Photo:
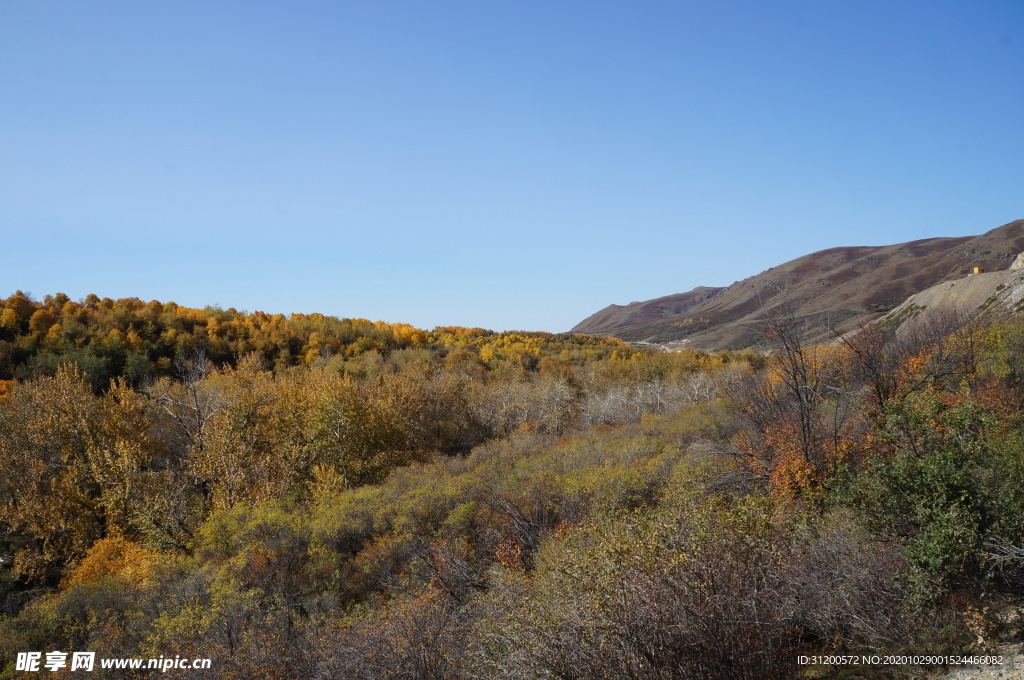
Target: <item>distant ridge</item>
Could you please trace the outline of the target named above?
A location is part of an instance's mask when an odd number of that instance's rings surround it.
[[[634,327],[640,327],[683,314],[697,305],[716,296],[727,288],[721,287],[708,287],[700,286],[686,293],[675,294],[643,302],[633,302],[625,306],[611,305],[580,322],[573,330],[586,328],[585,333],[607,333],[614,336],[614,331]]]
[[[803,256],[723,288],[699,287],[691,291],[622,306],[610,305],[577,324],[571,332],[607,335],[635,342],[653,342],[707,349],[741,348],[758,341],[758,321],[783,308],[794,314],[822,319],[816,332],[821,339],[833,331],[844,332],[884,315],[910,296],[942,282],[963,278],[976,266],[991,271],[1007,269],[1024,247],[1024,220],[1017,220],[977,236],[928,238],[894,245],[837,247]]]

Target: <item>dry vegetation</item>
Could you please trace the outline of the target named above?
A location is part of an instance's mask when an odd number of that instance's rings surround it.
[[[1014,319],[984,325],[950,317],[905,334],[873,326],[839,344],[811,345],[796,317],[775,317],[762,328],[772,353],[649,353],[610,339],[444,327],[427,333],[408,326],[314,316],[280,317],[122,300],[48,298],[40,303],[16,294],[0,306],[0,351],[7,380],[0,395],[0,552],[13,558],[0,572],[0,677],[19,677],[11,662],[18,651],[89,650],[104,656],[211,656],[212,671],[175,671],[176,677],[422,679],[790,678],[799,674],[799,653],[967,653],[987,643],[984,608],[993,597],[1014,597],[1024,582],[1024,452],[1024,323]],[[915,677],[925,668],[857,668],[862,677]],[[817,669],[817,676],[843,677],[850,669]]]

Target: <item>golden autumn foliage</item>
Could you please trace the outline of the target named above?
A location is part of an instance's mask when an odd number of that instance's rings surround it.
[[[285,316],[90,296],[78,303],[59,295],[39,302],[19,294],[1,302],[0,344],[0,555],[14,563],[0,568],[0,660],[27,649],[97,649],[115,656],[210,656],[218,677],[436,678],[440,679],[793,677],[798,653],[964,652],[985,622],[959,614],[995,593],[1011,597],[1024,581],[1018,550],[1024,543],[1024,420],[1024,332],[1010,321],[981,328],[949,328],[908,339],[881,328],[827,346],[801,344],[799,320],[776,320],[766,336],[771,352],[649,352],[609,338],[449,327],[425,331],[406,325],[310,314]]]
[[[86,551],[85,557],[74,566],[61,585],[65,588],[78,584],[94,583],[103,578],[120,577],[137,586],[151,585],[154,577],[154,568],[162,559],[159,553],[126,539],[117,532],[108,537],[101,539]]]
[[[186,308],[172,302],[144,301],[135,298],[111,299],[90,295],[78,303],[59,293],[37,302],[20,293],[0,302],[0,380],[54,374],[60,363],[78,363],[96,391],[102,391],[113,377],[123,376],[137,387],[157,377],[176,378],[175,359],[201,350],[219,368],[255,351],[271,369],[284,369],[297,366],[325,366],[358,374],[393,370],[387,363],[393,354],[406,350],[443,354],[447,348],[465,347],[477,356],[484,346],[490,344],[485,365],[512,363],[533,367],[536,357],[557,354],[577,363],[605,359],[613,350],[635,353],[621,340],[568,334],[534,333],[498,333],[480,328],[441,327],[428,332],[404,323],[335,318],[319,314],[270,315],[260,311],[249,313],[216,307]]]

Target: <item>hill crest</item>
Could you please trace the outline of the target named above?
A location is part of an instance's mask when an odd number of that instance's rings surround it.
[[[765,317],[783,308],[800,316],[818,315],[825,321],[819,331],[820,340],[833,331],[845,332],[884,315],[913,295],[942,282],[963,278],[976,266],[991,271],[1007,269],[1024,247],[1024,220],[1018,220],[976,236],[928,238],[885,246],[840,246],[805,255],[724,287],[699,287],[687,292],[624,305],[610,305],[577,324],[571,332],[616,336],[628,341],[664,343],[673,348],[732,349],[753,345],[758,339],[758,325]]]

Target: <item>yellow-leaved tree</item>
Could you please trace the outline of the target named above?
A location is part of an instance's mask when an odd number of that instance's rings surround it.
[[[114,529],[131,531],[136,517],[144,513],[144,477],[158,445],[152,438],[137,395],[122,382],[115,382],[102,398],[94,395],[83,373],[75,365],[61,365],[56,375],[14,385],[8,398],[0,403],[0,521],[25,541],[16,555],[15,569],[30,579],[38,580],[59,577],[64,566],[83,555],[87,548]]]

